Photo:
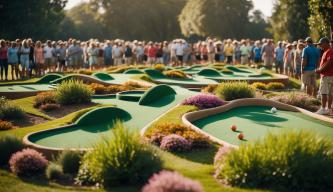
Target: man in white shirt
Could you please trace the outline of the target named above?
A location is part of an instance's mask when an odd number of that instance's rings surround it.
[[[118,42],[119,43],[116,43],[112,50],[112,56],[114,60],[114,65],[117,66],[122,65],[122,59],[123,53],[122,48],[122,44]]]
[[[53,48],[50,40],[47,40],[47,44],[44,48],[44,58],[45,60],[44,59],[45,66],[49,69],[47,70],[52,71],[54,67],[53,64],[53,56],[54,48]]]
[[[181,40],[180,40],[176,43],[175,47],[175,51],[177,58],[177,63],[176,65],[180,64],[181,66],[183,63],[184,47],[184,42]]]

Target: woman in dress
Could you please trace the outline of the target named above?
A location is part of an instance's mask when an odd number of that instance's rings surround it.
[[[38,41],[37,40],[36,45],[34,52],[34,56],[36,65],[37,76],[40,76],[45,74],[44,59],[44,50],[40,41]]]
[[[22,42],[22,46],[19,51],[20,53],[20,59],[22,70],[21,75],[21,79],[23,79],[27,77],[28,77],[29,71],[29,61],[30,47],[28,45],[27,40],[23,40]]]

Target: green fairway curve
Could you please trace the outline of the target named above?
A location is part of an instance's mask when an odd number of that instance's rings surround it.
[[[207,68],[208,69],[203,69],[198,72],[197,74],[203,76],[218,77],[222,76],[221,75],[221,73],[215,69],[211,69]]]
[[[51,74],[46,74],[46,75],[42,77],[34,83],[38,84],[48,84],[53,81],[55,80],[63,77],[63,75],[55,73],[49,73]]]
[[[125,71],[122,73],[127,74],[142,74],[145,72],[140,71],[142,70],[136,69],[129,69]]]
[[[97,77],[96,78],[103,81],[107,81],[114,80],[114,78],[110,75],[106,73],[98,72],[99,73],[95,73],[91,76]]]
[[[236,135],[240,132],[244,133],[246,141],[253,141],[265,137],[270,132],[274,132],[303,129],[312,131],[321,135],[329,137],[333,139],[333,124],[328,123],[308,116],[302,113],[280,110],[278,110],[276,114],[271,112],[271,107],[261,106],[246,106],[242,107],[238,107],[225,112],[210,116],[193,122],[193,124],[207,133],[221,140],[234,145],[239,145],[245,142],[238,139]],[[234,132],[229,128],[233,125],[236,125],[239,132]]]
[[[116,94],[117,99],[127,101],[132,101],[136,102],[140,100],[143,95],[144,95],[145,91],[137,90],[133,90],[135,91],[128,91],[120,92]]]
[[[143,95],[139,101],[139,105],[149,105],[158,100],[162,97],[167,96],[174,95],[176,94],[175,90],[170,87],[171,86],[165,85],[158,85],[154,87],[153,87],[146,91],[144,95]]]
[[[92,101],[96,103],[112,105],[117,107],[105,108],[99,111],[100,110],[95,110],[88,113],[80,118],[72,125],[43,132],[38,132],[27,136],[28,141],[42,147],[62,149],[69,148],[89,148],[93,147],[95,143],[103,137],[106,137],[110,135],[108,131],[112,127],[115,120],[119,119],[127,126],[134,130],[138,130],[138,131],[147,125],[155,119],[170,109],[178,104],[187,97],[197,94],[196,92],[193,92],[183,88],[177,87],[171,87],[171,89],[177,93],[173,95],[163,95],[148,105],[141,105],[137,102],[121,100],[114,97],[93,99]]]

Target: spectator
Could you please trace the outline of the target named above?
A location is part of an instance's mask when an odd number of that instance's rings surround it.
[[[29,74],[29,61],[30,47],[28,45],[27,40],[23,40],[22,42],[22,46],[20,50],[20,59],[22,71],[21,76],[22,79],[27,78]]]
[[[3,74],[5,78],[5,81],[8,81],[8,48],[7,48],[5,40],[0,40],[0,62],[1,76],[1,80],[3,80]]]
[[[53,68],[53,56],[52,51],[53,53],[53,48],[51,44],[51,41],[49,40],[45,43],[47,44],[44,48],[44,59],[45,69],[49,69],[47,70],[52,71],[51,69]]]
[[[163,53],[163,64],[166,65],[169,63],[170,57],[170,46],[169,46],[167,41],[165,41],[164,40],[162,49]]]
[[[233,61],[234,47],[233,49],[232,41],[233,40],[229,39],[228,38],[227,43],[224,48],[224,53],[227,58],[227,64],[231,64]]]
[[[90,48],[88,48],[89,62],[90,71],[91,70],[93,70],[97,68],[98,64],[98,60],[99,50],[96,45],[95,42],[91,42],[90,44]]]
[[[147,54],[148,58],[147,60],[147,64],[151,64],[149,65],[155,64],[156,56],[157,49],[156,48],[153,43],[154,42],[149,42],[148,45]]]
[[[37,76],[40,76],[45,74],[44,59],[44,51],[42,46],[41,41],[37,41],[36,44],[36,48],[34,50],[34,58],[36,66]]]
[[[122,65],[122,58],[123,54],[122,45],[121,43],[117,41],[115,45],[114,47],[113,45],[112,54],[114,61],[114,65],[117,66]]]
[[[66,71],[66,52],[65,43],[63,42],[59,42],[59,48],[56,49],[56,51],[58,62],[58,70],[61,71],[61,72]]]
[[[184,49],[185,47],[184,48],[184,44],[183,40],[178,40],[175,47],[175,51],[177,58],[177,64],[175,65],[179,65],[182,66],[183,64]]]
[[[268,69],[272,69],[273,60],[274,56],[274,49],[273,42],[272,40],[268,40],[267,43],[264,44],[262,48],[261,54],[264,62],[264,66]]]
[[[107,67],[108,66],[112,65],[112,48],[111,43],[108,39],[108,41],[106,41],[106,45],[104,47],[104,63]]]
[[[292,52],[293,54],[292,49],[292,45],[290,44],[289,43],[286,47],[284,54],[284,74],[290,76],[294,75],[293,74],[293,65]]]
[[[326,37],[320,39],[319,44],[321,48],[324,52],[321,59],[319,67],[319,68],[315,71],[320,74],[321,78],[320,83],[320,87],[319,91],[321,95],[321,107],[316,113],[321,115],[332,114],[333,87],[333,49],[330,45],[330,40]]]
[[[15,41],[13,41],[10,48],[8,48],[8,63],[11,67],[11,71],[12,79],[13,80],[19,79],[19,72],[20,74],[18,63],[18,48]],[[16,79],[15,77],[16,75]]]
[[[125,64],[130,65],[132,62],[132,56],[133,52],[132,54],[132,49],[129,44],[129,42],[126,42],[125,46],[124,55]]]
[[[78,42],[76,40],[72,40],[72,45],[69,46],[67,54],[69,61],[69,67],[73,68],[74,69],[79,69],[83,64],[80,66],[80,57],[81,57],[83,53],[82,49],[78,46]],[[83,63],[83,61],[81,62]]]
[[[234,64],[240,64],[241,60],[241,52],[239,43],[235,40],[234,43]]]
[[[248,60],[250,56],[250,51],[251,51],[247,45],[246,46],[246,41],[244,40],[240,43],[242,44],[240,48],[241,54],[241,63],[242,65],[249,64],[249,60]]]
[[[259,64],[261,61],[261,50],[260,41],[256,41],[255,44],[255,46],[253,50],[254,59],[254,63],[257,64]]]
[[[307,37],[305,41],[306,41],[307,46],[303,49],[302,56],[302,73],[301,78],[306,90],[307,94],[311,95],[315,97],[316,95],[316,75],[315,70],[318,64],[320,56],[320,52],[313,44],[313,40],[309,37]]]
[[[277,73],[281,74],[285,72],[283,71],[284,65],[284,58],[285,48],[283,46],[282,42],[279,41],[278,43],[278,47],[275,50],[275,69],[276,73]]]
[[[297,48],[295,52],[294,53],[294,74],[295,78],[300,79],[301,77],[301,69],[302,53],[304,48],[304,44],[305,43],[299,42],[297,46]]]

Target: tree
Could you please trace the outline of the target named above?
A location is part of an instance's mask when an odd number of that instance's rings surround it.
[[[333,0],[309,0],[309,6],[311,15],[308,21],[311,28],[313,34],[318,37],[319,36],[329,36],[330,33],[331,39],[333,39]]]
[[[269,23],[267,23],[262,12],[259,10],[254,10],[250,15],[249,19],[251,20],[247,29],[247,34],[248,34],[250,38],[255,39],[267,38],[271,38],[271,35],[267,29],[269,28]]]
[[[246,27],[249,26],[249,12],[253,6],[252,1],[248,0],[189,0],[179,16],[180,25],[182,32],[185,36],[197,35],[202,36],[210,36],[228,38],[243,38],[247,36],[246,32]]]
[[[100,10],[102,9],[104,13],[100,14],[100,19],[106,31],[115,38],[121,38],[133,40],[133,39],[152,40],[169,40],[180,36],[181,34],[177,19],[177,17],[185,4],[186,0],[110,0],[93,0],[92,3],[98,5]]]
[[[17,0],[9,0],[7,1],[2,1],[0,8],[0,33],[2,36],[2,38],[11,39],[31,37],[37,39],[42,39],[51,38],[55,36],[58,32],[59,28],[59,24],[64,17],[63,7],[64,8],[68,0],[23,0],[25,1]]]
[[[300,38],[305,38],[309,33],[309,28],[308,19],[310,15],[308,1],[300,0],[280,0],[276,2],[273,9],[273,13],[271,19],[271,26],[270,31],[273,35],[275,40],[287,39],[288,40],[296,40]]]
[[[66,15],[65,19],[61,23],[61,33],[59,33],[58,38],[63,39],[67,39],[71,37],[84,40],[88,40],[91,38],[96,38],[101,39],[110,37],[110,34],[104,32],[102,23],[98,19],[100,13],[89,3],[82,3],[66,11]]]

